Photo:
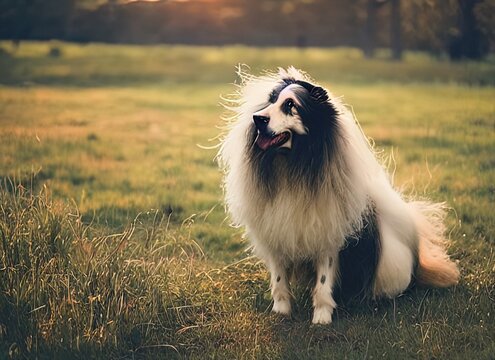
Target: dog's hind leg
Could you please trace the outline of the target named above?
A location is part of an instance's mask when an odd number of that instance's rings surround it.
[[[312,322],[315,324],[331,324],[333,311],[336,306],[332,293],[336,277],[338,266],[338,254],[327,254],[319,258],[315,263],[315,267],[317,275],[315,287],[313,293],[313,304],[314,310]]]
[[[397,296],[407,289],[411,281],[414,267],[415,255],[415,251],[408,242],[402,241],[399,232],[382,219],[379,222],[381,246],[381,252],[378,264],[376,277],[374,287],[374,297],[387,297],[391,298]],[[403,234],[402,238],[410,237],[414,237],[414,234]]]
[[[291,309],[291,303],[290,301],[291,297],[289,287],[287,269],[278,261],[272,257],[266,263],[271,276],[271,292],[274,303],[272,311],[278,313],[285,315],[290,315]]]

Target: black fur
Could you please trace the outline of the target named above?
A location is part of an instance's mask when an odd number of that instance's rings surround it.
[[[369,208],[363,216],[363,226],[359,232],[346,239],[346,247],[339,252],[339,269],[340,277],[335,296],[343,302],[351,300],[361,300],[371,297],[377,268],[381,250],[380,234],[377,222],[377,216],[375,206],[371,203]]]
[[[322,88],[303,81],[288,78],[282,80],[281,84],[273,89],[269,96],[268,102],[276,103],[281,91],[286,87],[292,84],[297,84],[304,88],[294,91],[301,105],[296,108],[304,125],[309,130],[307,135],[292,134],[292,149],[288,150],[284,148],[270,148],[264,151],[254,144],[258,133],[253,123],[249,131],[248,151],[256,179],[271,199],[276,193],[276,186],[279,176],[288,176],[295,187],[303,185],[315,193],[320,187],[325,170],[325,165],[329,163],[338,152],[340,132],[336,119],[338,115],[337,111],[329,101],[327,92]],[[285,162],[278,167],[274,166],[274,162],[277,157],[283,157]],[[280,174],[276,171],[286,170],[287,174]]]

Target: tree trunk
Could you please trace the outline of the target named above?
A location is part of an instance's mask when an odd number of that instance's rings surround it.
[[[391,0],[391,31],[390,36],[391,34],[390,42],[391,40],[392,60],[401,60],[403,47],[402,46],[401,21],[401,17],[400,0]]]
[[[375,40],[375,31],[376,5],[375,0],[367,0],[367,16],[364,30],[363,43],[363,48],[364,54],[366,58],[371,58],[374,56]]]
[[[485,56],[489,52],[489,48],[487,39],[479,30],[477,26],[477,20],[474,13],[474,9],[477,4],[481,2],[480,0],[458,0],[460,13],[459,16],[459,26],[460,34],[451,41],[449,48],[449,55],[451,59],[458,60],[463,58],[474,59],[478,60]]]

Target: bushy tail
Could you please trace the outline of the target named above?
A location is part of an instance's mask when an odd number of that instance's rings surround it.
[[[459,279],[459,271],[456,264],[451,260],[447,254],[448,241],[444,238],[445,227],[444,222],[445,212],[445,208],[444,204],[433,203],[420,201],[416,201],[409,203],[412,207],[415,221],[418,231],[419,242],[418,255],[419,259],[416,274],[416,278],[419,284],[428,286],[441,287],[447,287],[457,284]]]

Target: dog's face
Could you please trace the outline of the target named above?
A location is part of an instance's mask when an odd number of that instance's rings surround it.
[[[291,84],[284,88],[277,94],[275,89],[270,96],[268,106],[253,114],[253,120],[258,131],[258,135],[256,141],[257,145],[263,150],[274,147],[279,148],[286,148],[290,149],[292,145],[292,134],[307,135],[307,129],[304,125],[298,109],[300,109],[302,105],[299,99],[301,92],[306,90],[297,84]]]
[[[266,102],[260,104],[259,109],[252,114],[252,122],[247,138],[247,144],[248,158],[261,185],[271,196],[277,192],[277,183],[281,175],[290,178],[290,184],[304,184],[313,189],[318,189],[321,182],[324,167],[328,165],[337,154],[341,136],[337,119],[339,115],[328,94],[323,88],[305,81],[288,77],[278,80],[274,87],[267,94]],[[277,167],[273,167],[275,159],[279,159]]]
[[[256,144],[263,151],[270,149],[286,149],[291,150],[298,138],[308,137],[311,132],[318,132],[324,128],[324,122],[330,120],[324,113],[329,111],[334,112],[333,108],[328,101],[328,94],[323,88],[316,86],[304,81],[296,80],[290,79],[283,79],[280,84],[273,89],[269,95],[268,101],[268,105],[253,114],[253,121],[257,131]]]

